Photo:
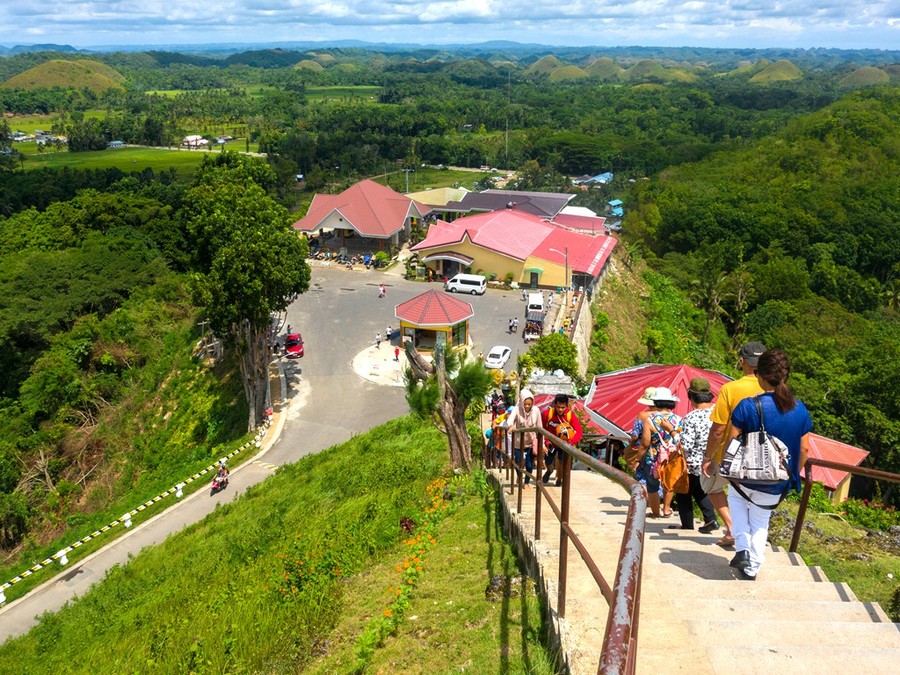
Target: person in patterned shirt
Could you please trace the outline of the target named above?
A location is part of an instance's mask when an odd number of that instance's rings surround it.
[[[641,446],[644,451],[642,462],[647,481],[646,486],[652,518],[660,518],[659,486],[659,466],[668,459],[669,454],[675,449],[680,434],[681,418],[674,411],[678,398],[667,387],[657,387],[651,398],[656,410],[650,413],[643,427]],[[675,493],[668,491],[664,493],[662,517],[667,518],[672,516],[671,502]]]
[[[711,502],[701,485],[701,469],[704,458],[709,431],[712,424],[710,417],[713,405],[713,397],[708,379],[698,377],[691,380],[688,390],[688,397],[693,409],[682,419],[682,431],[679,442],[687,464],[690,488],[688,494],[677,494],[676,505],[681,523],[679,529],[694,530],[693,502],[697,503],[704,521],[698,531],[709,534],[718,528],[718,522]]]

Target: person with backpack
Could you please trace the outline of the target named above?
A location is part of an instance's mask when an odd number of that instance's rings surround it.
[[[731,418],[731,439],[740,437],[743,432],[758,432],[763,426],[767,433],[782,442],[788,449],[788,480],[764,483],[731,479],[728,497],[736,554],[729,564],[737,570],[740,579],[754,581],[764,560],[770,518],[773,510],[791,489],[799,492],[801,485],[800,470],[807,458],[812,421],[804,404],[795,398],[787,384],[790,368],[786,355],[781,350],[769,349],[760,356],[756,368],[756,376],[763,394],[742,400],[736,407]]]
[[[651,398],[656,410],[650,413],[643,427],[642,433],[641,446],[644,451],[642,461],[647,484],[648,501],[651,511],[651,517],[656,518],[662,517],[669,518],[673,513],[671,507],[674,492],[668,490],[664,493],[662,514],[660,514],[659,487],[660,489],[659,472],[660,466],[667,461],[669,454],[676,449],[681,429],[681,418],[673,411],[679,399],[666,387],[657,387]]]
[[[580,422],[569,405],[569,399],[568,395],[561,393],[555,396],[553,404],[542,414],[542,424],[545,429],[574,446],[582,439],[583,431]],[[543,484],[548,484],[555,467],[556,459],[563,460],[560,453],[553,444],[547,443],[546,462],[546,470],[542,478]],[[561,478],[558,468],[555,486],[561,486]]]

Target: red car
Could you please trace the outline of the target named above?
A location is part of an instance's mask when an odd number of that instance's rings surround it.
[[[300,333],[290,333],[286,336],[285,343],[285,356],[288,358],[300,358],[304,356],[304,345],[302,337]]]

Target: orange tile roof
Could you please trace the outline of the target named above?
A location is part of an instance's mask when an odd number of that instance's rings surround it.
[[[395,316],[399,319],[421,327],[448,326],[455,325],[474,316],[474,311],[471,304],[446,293],[432,289],[403,303],[395,305]]]
[[[381,185],[369,179],[365,179],[337,195],[315,194],[306,216],[292,224],[295,229],[308,232],[317,230],[329,215],[337,213],[363,237],[387,238],[401,230],[408,216],[420,217],[429,211],[431,207],[420,204],[386,186]]]

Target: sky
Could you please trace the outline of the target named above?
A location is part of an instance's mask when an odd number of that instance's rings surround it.
[[[0,5],[0,45],[52,43],[86,47],[105,45],[168,45],[210,43],[266,43],[282,41],[323,41],[354,39],[377,43],[413,43],[427,46],[500,40],[561,46],[677,46],[738,48],[801,47],[900,49],[900,0],[567,0],[283,0],[220,0],[201,2],[194,0],[1,0]]]

